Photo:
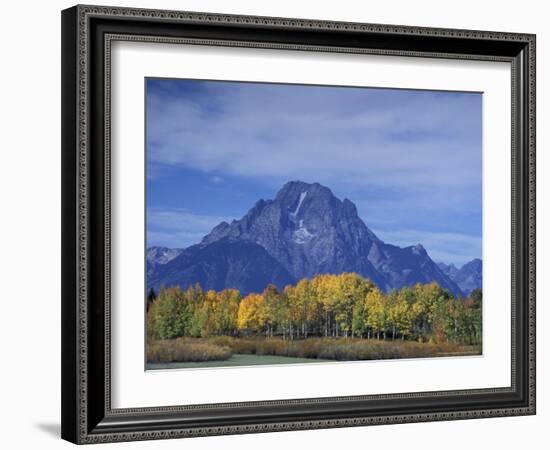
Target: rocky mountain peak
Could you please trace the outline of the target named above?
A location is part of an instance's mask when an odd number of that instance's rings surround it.
[[[482,269],[482,260],[478,258],[476,258],[462,266],[461,270],[464,269],[472,270],[473,271],[477,271]]]
[[[427,253],[425,249],[422,245],[422,244],[419,243],[411,247],[411,250],[414,254],[419,255],[427,255]]]
[[[370,279],[382,289],[387,290],[419,282],[424,283],[434,281],[458,295],[462,294],[460,288],[437,267],[421,244],[405,248],[401,248],[384,243],[368,228],[359,216],[355,204],[347,199],[339,200],[329,188],[318,183],[308,183],[301,181],[291,181],[282,186],[273,200],[259,200],[241,219],[218,224],[198,245],[162,267],[162,271],[170,272],[170,280],[177,279],[177,271],[185,269],[186,273],[200,273],[199,268],[187,266],[193,263],[193,252],[201,256],[202,264],[212,264],[224,268],[228,265],[215,260],[215,255],[208,249],[214,244],[237,264],[239,244],[243,249],[242,255],[254,255],[261,259],[265,272],[269,266],[278,273],[281,279],[292,279],[311,278],[317,274],[330,273],[355,272]],[[162,274],[154,279],[157,284],[162,281]],[[212,269],[201,268],[202,274]],[[238,262],[246,268],[246,260]],[[239,278],[239,286],[247,285]],[[253,246],[261,247],[262,252],[255,250]],[[261,277],[270,278],[264,272]]]
[[[330,189],[318,183],[308,183],[300,181],[292,181],[285,184],[279,191],[274,199],[273,203],[280,207],[284,217],[285,215],[293,224],[300,218],[309,218],[313,215],[324,213],[330,213],[342,203],[334,195]]]
[[[452,264],[448,265],[443,263],[438,263],[438,265],[445,274],[447,276],[458,285],[465,294],[469,294],[473,290],[482,287],[482,260],[476,257],[459,268]]]
[[[453,263],[449,264],[446,264],[442,262],[438,262],[440,263],[437,263],[438,267],[448,276],[452,279],[458,271],[458,269]]]
[[[285,183],[276,195],[276,201],[284,202],[287,201],[295,201],[301,194],[305,192],[313,197],[322,198],[329,198],[334,196],[329,188],[318,183],[309,183],[297,180]]]

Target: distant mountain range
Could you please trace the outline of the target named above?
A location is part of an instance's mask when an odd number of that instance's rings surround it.
[[[270,282],[281,288],[288,284],[323,273],[355,272],[370,279],[385,291],[417,283],[428,283],[434,281],[457,296],[466,294],[478,279],[473,275],[465,275],[460,279],[451,274],[453,266],[437,265],[420,244],[402,248],[383,242],[369,229],[358,215],[356,207],[349,199],[341,200],[334,196],[330,189],[317,183],[310,184],[299,181],[285,183],[273,200],[260,200],[239,220],[220,223],[196,245],[183,249],[152,247],[147,250],[147,285],[157,290],[162,286],[179,286],[184,289],[198,283],[205,289],[237,288],[244,294],[262,291]],[[479,270],[479,285],[481,283],[481,270]]]
[[[482,289],[482,260],[476,258],[469,262],[458,268],[452,264],[448,265],[444,263],[438,263],[439,268],[453,281],[457,284],[464,294],[468,295],[476,288]]]

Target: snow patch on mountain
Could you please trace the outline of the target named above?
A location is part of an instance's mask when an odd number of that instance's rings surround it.
[[[298,204],[295,210],[289,214],[292,221],[295,222],[296,218],[298,214],[302,204],[307,195],[307,191],[302,191],[299,198]]]
[[[178,248],[156,247],[149,247],[146,256],[147,262],[153,265],[160,264],[166,264],[181,254],[183,250]]]
[[[300,220],[298,229],[293,232],[293,241],[298,244],[304,244],[310,240],[314,235],[308,231],[306,227],[304,225],[304,220]]]

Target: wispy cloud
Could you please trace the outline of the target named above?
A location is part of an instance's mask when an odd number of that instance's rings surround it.
[[[354,186],[406,186],[411,189],[462,187],[480,186],[480,105],[476,94],[445,94],[425,93],[421,96],[401,91],[311,87],[217,83],[206,87],[203,96],[190,95],[183,101],[177,96],[153,92],[149,96],[149,160],[210,172],[223,172],[233,176],[306,178],[329,184],[343,180]]]

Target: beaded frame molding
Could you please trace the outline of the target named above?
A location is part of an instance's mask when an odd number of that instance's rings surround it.
[[[62,437],[77,444],[230,434],[492,417],[535,414],[535,35],[523,34],[280,18],[212,14],[78,5],[62,12]],[[163,43],[298,50],[305,51],[368,54],[510,62],[511,66],[512,204],[511,214],[512,270],[512,355],[511,387],[499,388],[377,395],[126,409],[112,409],[111,404],[110,307],[110,181],[110,87],[111,43],[118,40]]]

